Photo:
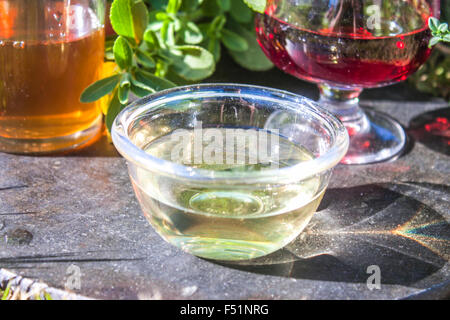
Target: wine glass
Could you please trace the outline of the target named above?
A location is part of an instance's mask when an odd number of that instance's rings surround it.
[[[439,0],[269,0],[264,14],[259,14],[256,19],[256,31],[259,43],[268,58],[280,69],[298,78],[319,84],[320,93],[320,104],[338,116],[347,128],[350,138],[350,148],[342,162],[348,164],[362,164],[378,162],[392,159],[402,151],[406,143],[406,135],[400,124],[387,115],[371,110],[362,110],[359,106],[359,96],[363,89],[384,86],[404,80],[421,66],[431,54],[428,44],[431,34],[428,28],[428,18],[432,16],[439,17]]]

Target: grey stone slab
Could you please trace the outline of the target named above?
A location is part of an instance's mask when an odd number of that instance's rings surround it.
[[[370,90],[362,96],[362,104],[385,112],[398,119],[407,129],[411,139],[407,153],[395,161],[371,165],[337,167],[322,204],[305,231],[291,245],[269,256],[240,263],[219,263],[198,258],[185,253],[164,242],[152,229],[142,215],[129,181],[125,160],[119,157],[105,137],[85,150],[62,156],[36,157],[0,154],[0,266],[24,277],[41,280],[54,288],[64,289],[73,274],[73,264],[81,271],[80,290],[73,290],[78,294],[92,298],[151,299],[357,299],[442,298],[450,297],[450,192],[449,179],[450,173],[448,137],[430,136],[422,125],[439,115],[448,116],[449,108],[447,102],[420,95],[404,83],[390,88]],[[318,95],[314,86],[285,75],[276,70],[264,73],[244,73],[241,69],[232,66],[218,71],[213,81],[263,84],[286,89],[314,98]],[[369,290],[366,283],[368,276],[367,267],[371,265],[379,265],[381,272],[381,289]]]

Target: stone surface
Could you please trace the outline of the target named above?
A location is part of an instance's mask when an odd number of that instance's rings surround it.
[[[408,151],[394,162],[356,166],[337,166],[330,187],[317,213],[305,231],[287,247],[269,256],[252,261],[230,264],[212,262],[189,255],[164,242],[152,229],[142,215],[129,181],[126,164],[104,137],[85,149],[63,156],[35,157],[0,154],[0,266],[24,277],[41,280],[51,286],[61,289],[69,287],[76,270],[80,271],[80,289],[72,288],[76,293],[94,298],[187,299],[356,299],[441,298],[450,297],[450,185],[449,137],[432,136],[423,126],[432,119],[448,117],[449,107],[445,101],[421,95],[403,83],[389,88],[366,91],[362,97],[362,104],[390,114],[404,125],[411,139]],[[318,92],[315,86],[290,77],[277,70],[264,73],[248,73],[225,60],[225,67],[219,70],[212,81],[249,83],[277,87],[317,99]],[[380,266],[381,273],[381,289],[369,290],[366,283],[369,276],[366,269],[372,265]]]

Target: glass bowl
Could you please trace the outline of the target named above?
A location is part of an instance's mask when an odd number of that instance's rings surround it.
[[[346,129],[338,119],[308,99],[288,92],[257,86],[230,84],[201,84],[165,90],[139,100],[122,111],[113,123],[112,138],[117,149],[127,160],[131,182],[146,218],[163,239],[189,253],[209,259],[228,260],[240,260],[256,258],[278,250],[296,238],[309,222],[322,198],[329,181],[332,169],[344,156],[348,148],[349,139]]]

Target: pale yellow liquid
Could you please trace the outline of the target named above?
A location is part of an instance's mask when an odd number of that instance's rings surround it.
[[[138,168],[131,172],[132,182],[146,217],[158,233],[166,240],[176,246],[192,254],[206,258],[224,260],[238,260],[255,258],[276,251],[296,238],[308,223],[323,197],[326,185],[321,181],[322,177],[315,177],[293,184],[239,186],[223,184],[205,187],[156,175],[146,170]],[[286,167],[312,158],[312,153],[279,136],[279,167]],[[144,149],[147,153],[170,161],[174,143],[170,134],[151,143]],[[248,171],[255,172],[270,169],[270,165],[261,163],[248,165],[221,164],[217,165],[205,164],[196,164],[191,167],[220,171]]]

